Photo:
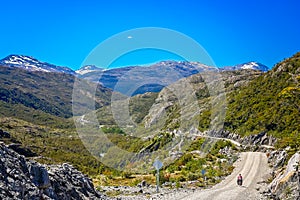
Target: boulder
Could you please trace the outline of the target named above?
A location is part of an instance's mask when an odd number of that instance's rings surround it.
[[[0,130],[0,138],[10,138],[11,137],[9,133],[5,131],[4,132],[1,128]]]
[[[150,185],[144,180],[143,180],[136,186],[142,188],[143,187],[147,187]]]

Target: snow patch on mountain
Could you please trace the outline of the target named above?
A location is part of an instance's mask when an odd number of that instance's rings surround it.
[[[29,56],[19,55],[10,55],[1,60],[0,61],[0,65],[10,67],[22,68],[31,71],[36,71],[49,72],[66,73],[71,74],[75,74],[75,72],[69,68],[68,67],[64,67],[58,66],[44,62],[42,62],[34,58]]]
[[[266,66],[258,62],[250,61],[252,62],[248,62],[246,63],[240,64],[233,66],[226,67],[220,68],[223,70],[239,70],[244,69],[257,70],[265,72],[269,70],[270,69]]]
[[[92,65],[87,65],[80,68],[81,69],[74,71],[78,74],[83,75],[91,72],[98,71],[105,71],[105,69],[97,67],[98,66]]]

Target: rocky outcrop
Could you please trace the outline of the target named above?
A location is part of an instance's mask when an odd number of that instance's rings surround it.
[[[0,138],[10,138],[10,133],[7,132],[2,130],[1,128],[0,131]]]
[[[229,132],[230,131],[220,130],[209,130],[204,132],[204,135],[207,135],[212,137],[223,138],[231,139],[236,141],[240,141],[241,140],[241,136],[237,134]]]
[[[210,130],[203,133],[209,136],[221,138],[225,138],[230,139],[236,141],[245,146],[252,146],[252,147],[256,145],[264,147],[269,147],[273,146],[276,142],[277,141],[274,137],[269,135],[265,132],[261,132],[261,133],[255,135],[251,135],[243,137],[242,137],[238,134],[233,133],[229,131],[223,130],[215,131],[217,130]]]
[[[20,155],[2,143],[0,143],[0,199],[52,199],[56,200],[73,199],[109,199],[97,191],[96,191],[90,179],[68,164],[56,165],[43,165],[34,161],[26,160],[24,156]]]
[[[284,166],[284,164],[287,159],[287,151],[285,150],[276,150],[274,151],[273,151],[269,153],[268,154],[268,162],[273,166],[274,170],[276,170]]]
[[[244,137],[243,136],[242,143],[242,144],[247,145],[247,144],[258,145],[267,145],[272,146],[276,142],[276,138],[273,137],[268,135],[267,134],[266,132],[262,132],[256,135],[252,135]]]
[[[300,156],[299,152],[297,152],[290,158],[284,170],[279,169],[274,171],[273,176],[274,174],[274,178],[273,181],[269,184],[267,193],[266,194],[274,199],[287,199],[300,200],[300,172],[299,168],[300,160]]]
[[[8,148],[13,150],[19,154],[25,156],[26,158],[29,157],[33,157],[37,156],[37,154],[33,152],[28,148],[24,147],[22,147],[22,145],[18,143],[13,143],[11,144],[10,145],[9,143]]]

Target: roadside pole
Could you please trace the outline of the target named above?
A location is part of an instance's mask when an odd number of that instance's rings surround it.
[[[206,188],[206,175],[205,177],[206,170],[204,169],[203,168],[201,172],[204,180],[204,184]]]
[[[157,169],[156,180],[156,192],[159,193],[159,169]]]
[[[155,163],[154,161],[153,165],[157,171],[156,178],[156,191],[158,194],[159,190],[159,169],[162,168],[163,164],[161,161],[157,160],[155,160]]]

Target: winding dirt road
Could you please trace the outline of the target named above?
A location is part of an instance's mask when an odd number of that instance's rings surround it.
[[[127,200],[143,200],[147,199],[156,200],[262,200],[266,199],[257,190],[260,186],[258,182],[262,181],[264,177],[270,173],[270,169],[268,166],[266,154],[258,152],[245,152],[241,153],[239,158],[234,164],[235,168],[232,174],[227,177],[220,183],[209,189],[189,191],[190,190],[172,191],[167,191],[159,193],[149,196],[142,195],[132,196],[124,196],[118,199]],[[238,186],[236,182],[237,176],[241,173],[244,179],[243,186]]]
[[[180,199],[195,200],[252,200],[261,199],[259,192],[255,189],[260,186],[256,183],[262,180],[264,175],[268,174],[269,170],[267,159],[266,155],[262,153],[256,152],[248,152],[244,153],[241,153],[241,157],[239,159],[235,164],[235,168],[232,174],[227,177],[224,181],[210,189],[198,191],[180,198]],[[239,173],[241,173],[244,179],[243,186],[237,186],[236,180]]]

